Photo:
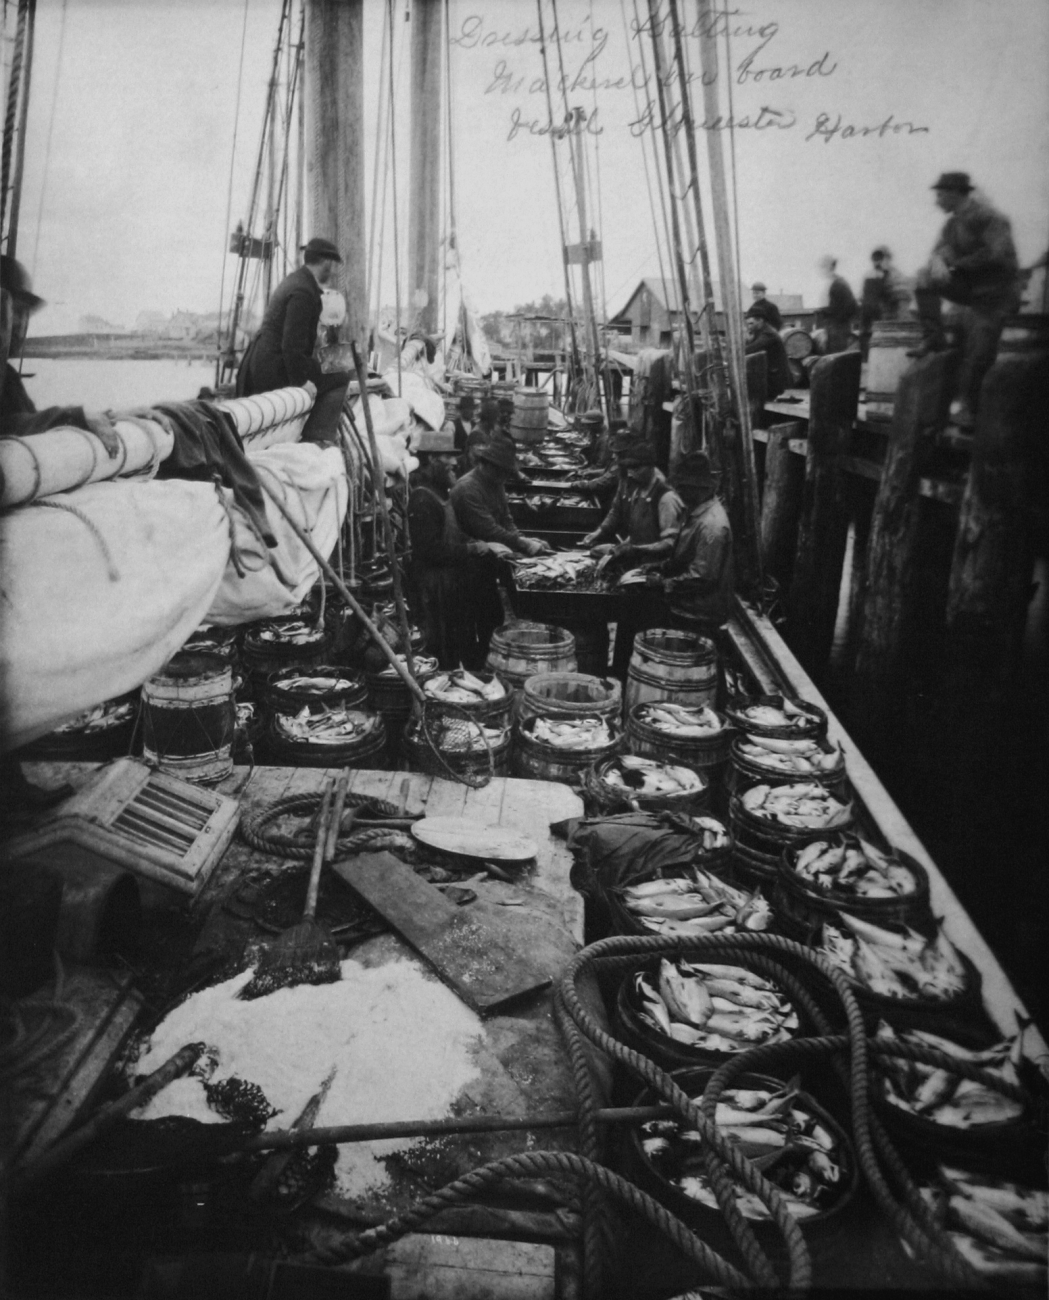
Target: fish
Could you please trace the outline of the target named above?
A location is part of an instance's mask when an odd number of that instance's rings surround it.
[[[629,910],[638,916],[657,917],[664,917],[676,920],[686,920],[704,917],[721,906],[720,902],[711,903],[703,901],[700,897],[694,895],[691,899],[678,895],[655,895],[629,903]]]
[[[904,927],[906,934],[901,934],[896,930],[890,930],[842,911],[841,918],[854,935],[870,944],[883,948],[897,949],[920,957],[927,946],[928,941],[909,927]]]
[[[682,937],[695,937],[715,932],[732,926],[733,922],[730,916],[712,915],[679,921],[668,917],[655,917],[643,916],[639,918],[644,927],[657,933]]]
[[[764,1014],[752,1013],[751,1014],[712,1012],[706,1022],[706,1026],[710,1031],[751,1043],[764,1042],[779,1026]]]
[[[711,997],[701,980],[683,975],[674,964],[664,959],[660,962],[659,992],[672,1017],[685,1022],[697,1028],[703,1028],[711,1020],[713,1008]]]
[[[976,1181],[976,1175],[941,1165],[940,1173],[952,1187],[958,1188],[968,1197],[988,1205],[1012,1219],[1020,1218],[1028,1229],[1044,1229],[1049,1226],[1049,1192],[1039,1189],[1024,1188],[1014,1183],[1003,1181],[994,1184]]]
[[[1008,1283],[1017,1287],[1044,1287],[1049,1276],[1046,1265],[1027,1260],[1018,1260],[963,1233],[949,1231],[948,1235],[958,1252],[980,1273],[990,1281]]]
[[[808,1158],[807,1165],[820,1180],[829,1184],[837,1184],[841,1177],[841,1169],[822,1149],[811,1153]]]
[[[748,1007],[760,1010],[774,1011],[780,1009],[782,1001],[774,992],[754,988],[739,981],[720,978],[711,978],[706,981],[706,986],[712,997],[723,999],[740,1007]]]
[[[1024,1234],[1017,1230],[1007,1219],[991,1206],[959,1195],[949,1197],[948,1207],[950,1216],[954,1223],[969,1233],[1007,1253],[1043,1263],[1049,1261],[1049,1244],[1044,1237],[1035,1238],[1033,1234]]]
[[[635,978],[635,988],[642,1001],[642,1012],[655,1027],[668,1034],[671,1032],[671,1020],[667,1007],[654,987],[650,984],[646,975],[642,973]]]
[[[914,1092],[911,1102],[913,1108],[918,1114],[931,1110],[952,1095],[956,1082],[956,1076],[943,1069],[933,1069]]]
[[[689,961],[681,964],[696,972],[718,978],[728,979],[758,990],[773,990],[774,986],[759,976],[742,967],[713,963]]]

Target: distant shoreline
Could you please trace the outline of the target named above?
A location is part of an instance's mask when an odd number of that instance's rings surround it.
[[[187,340],[159,339],[154,335],[134,334],[106,335],[84,334],[45,336],[27,339],[22,354],[26,359],[53,358],[70,358],[104,360],[182,360],[215,361],[216,345]]]

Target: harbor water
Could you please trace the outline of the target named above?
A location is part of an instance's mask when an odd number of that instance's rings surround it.
[[[116,409],[167,402],[186,401],[197,397],[201,388],[214,386],[215,366],[213,361],[178,358],[152,359],[99,359],[80,357],[24,357],[20,371],[27,391],[38,409],[56,405],[80,405],[92,410]]]

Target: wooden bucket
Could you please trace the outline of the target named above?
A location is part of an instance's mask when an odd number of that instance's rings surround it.
[[[587,773],[592,766],[614,755],[621,748],[622,734],[613,723],[610,741],[597,747],[585,749],[570,749],[552,745],[534,737],[532,731],[537,719],[533,717],[519,724],[515,729],[512,766],[514,776],[521,778],[560,782],[577,787],[581,786]]]
[[[901,376],[911,363],[907,353],[917,348],[923,337],[922,323],[916,320],[874,321],[867,366],[866,395],[866,420],[885,423],[892,420],[896,392]]]
[[[232,748],[235,724],[231,665],[216,655],[179,652],[160,673],[145,683],[142,688],[144,742],[142,755],[147,763],[156,765],[162,771],[192,782],[211,784],[222,780],[233,771]]]
[[[669,764],[687,767],[710,781],[719,777],[727,763],[732,732],[727,725],[709,736],[698,737],[676,736],[646,722],[638,716],[648,701],[642,701],[627,709],[627,736],[629,752]]]
[[[573,672],[552,672],[531,677],[524,683],[516,715],[522,722],[532,717],[541,716],[561,718],[601,717],[619,725],[622,715],[622,694],[619,682],[614,679]]]
[[[266,736],[268,753],[276,765],[327,768],[337,767],[385,770],[388,762],[387,737],[383,716],[360,710],[361,717],[369,723],[363,733],[345,741],[333,744],[290,737],[280,732],[279,715],[271,716]]]
[[[324,628],[315,629],[314,634],[305,641],[297,642],[282,637],[282,629],[298,619],[263,620],[247,629],[244,638],[241,657],[243,666],[254,684],[261,690],[270,674],[284,667],[308,667],[328,661],[332,639]]]
[[[505,625],[493,632],[486,662],[487,669],[495,673],[516,692],[520,692],[529,678],[542,673],[577,671],[574,637],[563,628],[540,623],[520,622]]]
[[[811,333],[799,327],[789,327],[780,331],[780,336],[783,342],[788,359],[800,362],[812,354],[815,348],[815,342]]]
[[[627,713],[637,704],[665,700],[685,706],[713,705],[716,696],[718,675],[718,655],[713,642],[694,633],[665,629],[653,629],[636,634],[629,668],[625,701]]]

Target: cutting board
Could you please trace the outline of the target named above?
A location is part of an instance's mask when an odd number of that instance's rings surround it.
[[[470,1007],[483,1014],[549,985],[553,976],[530,957],[529,937],[517,919],[509,916],[504,923],[491,916],[482,917],[471,907],[455,907],[439,891],[389,852],[359,855],[334,864],[334,870],[419,953]]]

